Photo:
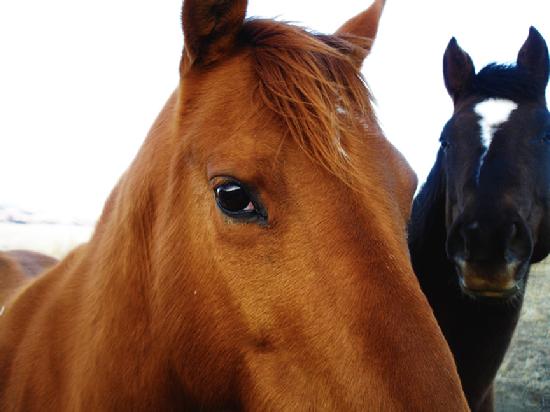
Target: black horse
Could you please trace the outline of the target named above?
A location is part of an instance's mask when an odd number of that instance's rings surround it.
[[[528,38],[521,48],[515,66],[489,65],[476,74],[471,57],[461,49],[453,37],[446,50],[443,63],[445,85],[454,103],[454,113],[443,129],[436,161],[424,185],[414,202],[409,231],[409,244],[414,270],[453,352],[466,396],[473,412],[493,410],[493,381],[507,349],[519,317],[530,266],[546,257],[550,251],[550,117],[546,106],[545,93],[549,72],[549,58],[546,43],[536,29],[531,28]]]

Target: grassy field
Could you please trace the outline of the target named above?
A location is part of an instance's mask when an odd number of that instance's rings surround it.
[[[528,286],[521,318],[509,351],[499,372],[496,385],[496,412],[533,412],[550,411],[550,262],[543,262],[533,267]],[[87,241],[94,228],[85,226],[41,225],[21,225],[0,223],[0,250],[21,248],[36,250],[60,258],[77,244]]]

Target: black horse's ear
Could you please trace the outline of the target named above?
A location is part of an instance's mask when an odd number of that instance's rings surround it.
[[[548,49],[545,40],[541,35],[534,27],[530,27],[529,36],[522,46],[518,54],[517,61],[517,66],[528,70],[533,75],[545,90],[548,81],[550,61],[549,63]]]
[[[185,0],[183,5],[182,20],[185,46],[182,61],[182,71],[192,65],[204,66],[212,63],[230,52],[235,45],[237,37],[245,19],[247,4],[247,0]]]
[[[465,51],[461,49],[454,37],[453,37],[448,44],[443,59],[443,72],[445,85],[449,94],[455,103],[462,94],[467,91],[475,76],[475,70],[473,62],[469,55]]]

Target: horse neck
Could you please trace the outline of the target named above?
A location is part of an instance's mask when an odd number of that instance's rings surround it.
[[[92,238],[82,259],[82,269],[88,276],[90,294],[89,309],[104,320],[106,352],[119,364],[121,359],[128,359],[126,367],[132,369],[131,374],[145,381],[151,380],[162,382],[161,378],[155,375],[162,367],[162,355],[153,351],[154,341],[162,338],[154,328],[152,320],[153,280],[152,256],[154,252],[155,225],[161,194],[164,189],[163,168],[168,162],[168,147],[171,137],[172,115],[176,102],[175,93],[161,112],[136,158],[110,195]],[[107,356],[99,350],[98,357]],[[149,381],[149,389],[155,384]],[[113,341],[120,345],[114,348]]]
[[[153,232],[156,210],[157,191],[161,190],[159,173],[151,168],[151,164],[162,165],[162,159],[153,161],[152,156],[158,156],[169,133],[163,132],[169,122],[164,108],[136,159],[111,193],[91,240],[70,253],[60,264],[24,288],[6,311],[5,318],[17,332],[8,342],[0,334],[0,348],[7,345],[11,351],[29,345],[22,356],[34,353],[33,370],[23,371],[17,376],[51,374],[52,361],[47,353],[40,355],[39,342],[50,341],[52,336],[56,338],[59,364],[55,367],[60,379],[56,382],[57,388],[47,388],[56,393],[56,402],[66,401],[69,388],[80,388],[79,394],[73,395],[69,409],[83,408],[81,394],[93,397],[86,401],[105,406],[108,397],[108,409],[129,409],[144,410],[146,405],[163,404],[169,401],[170,383],[165,358],[154,342],[163,338],[152,328],[151,291],[151,260]],[[25,340],[28,329],[38,337],[30,343]],[[0,372],[6,361],[0,354]],[[111,390],[118,387],[116,394]],[[86,370],[94,370],[91,375]]]
[[[436,282],[447,282],[452,279],[454,269],[447,257],[445,246],[446,239],[445,206],[445,178],[442,166],[442,154],[438,153],[437,159],[425,183],[414,200],[408,230],[408,240],[413,268],[425,293],[429,291],[437,285],[430,285]]]
[[[159,200],[164,187],[163,166],[167,164],[168,146],[171,138],[172,112],[176,104],[174,93],[159,115],[134,161],[117,184],[106,201],[103,211],[87,248],[83,253],[82,262],[90,262],[89,267],[85,265],[80,269],[89,274],[94,280],[94,288],[108,294],[114,294],[118,302],[131,301],[139,304],[144,310],[147,306],[151,267],[152,241]],[[129,285],[138,290],[140,295],[129,297]]]

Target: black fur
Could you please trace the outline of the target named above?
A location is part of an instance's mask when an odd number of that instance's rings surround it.
[[[535,101],[545,97],[544,86],[540,84],[540,81],[536,81],[528,70],[517,66],[491,64],[483,68],[475,77],[470,92],[471,95],[476,95],[485,98],[491,97],[508,99],[517,102]]]
[[[519,317],[530,265],[546,257],[550,251],[550,120],[544,96],[548,77],[548,54],[545,42],[535,29],[531,29],[529,37],[520,51],[517,66],[489,65],[474,76],[472,59],[452,40],[449,44],[444,59],[445,84],[455,104],[455,112],[445,127],[441,137],[442,145],[426,182],[414,200],[409,228],[409,246],[414,270],[454,355],[467,400],[473,411],[493,411],[493,382],[511,339]],[[456,255],[449,257],[449,237],[461,221],[477,222],[480,233],[498,243],[501,227],[523,227],[522,238],[517,241],[524,250],[517,274],[519,290],[513,297],[487,299],[473,298],[463,293],[455,265]],[[506,123],[498,129],[488,151],[482,148],[475,105],[489,98],[502,98],[512,100],[518,105]],[[506,251],[488,242],[489,251],[468,251],[466,259],[482,256],[475,263],[481,262],[487,269],[506,261]],[[481,156],[485,156],[483,170],[479,168]]]

